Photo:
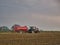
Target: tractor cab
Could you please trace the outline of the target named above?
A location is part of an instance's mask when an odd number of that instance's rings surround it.
[[[27,31],[30,33],[35,33],[39,32],[39,28],[38,28],[35,26],[30,26],[30,29]]]

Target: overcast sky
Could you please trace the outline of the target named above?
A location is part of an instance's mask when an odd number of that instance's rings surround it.
[[[2,25],[6,26],[5,25],[9,27],[10,27],[15,24],[24,25],[29,25],[27,26],[31,25],[34,25],[40,28],[41,29],[52,30],[50,29],[55,30],[60,30],[60,2],[56,0],[0,0],[0,26],[4,26]]]

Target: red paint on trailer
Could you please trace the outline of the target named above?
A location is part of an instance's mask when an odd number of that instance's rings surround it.
[[[14,26],[14,30],[17,31],[21,31],[19,30],[26,31],[28,30],[28,27],[26,26]]]

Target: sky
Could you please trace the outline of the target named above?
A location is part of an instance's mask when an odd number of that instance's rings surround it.
[[[31,26],[31,25],[39,27],[40,29],[49,30],[59,30],[60,32],[60,2],[56,0],[0,0],[0,26],[8,26],[10,29],[11,26],[15,24],[24,25]]]

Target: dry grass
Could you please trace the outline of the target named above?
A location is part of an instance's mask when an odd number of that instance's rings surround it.
[[[60,32],[39,32],[41,33],[33,34],[25,33],[21,34],[17,33],[0,33],[0,45],[60,45]]]

